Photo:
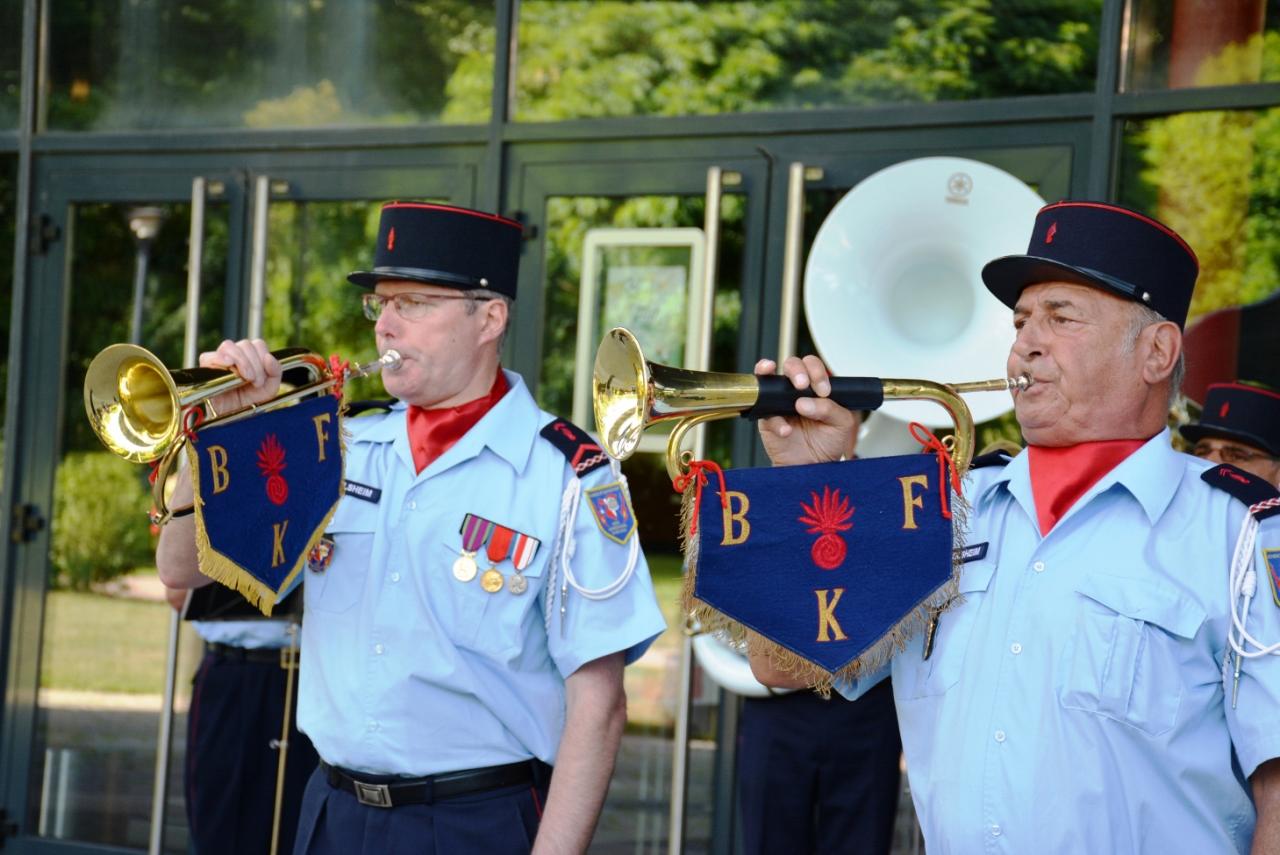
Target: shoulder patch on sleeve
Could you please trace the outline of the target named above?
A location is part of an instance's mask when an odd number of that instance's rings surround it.
[[[556,419],[542,429],[540,435],[549,441],[564,455],[569,465],[579,478],[596,469],[607,464],[609,459],[603,449],[585,432],[573,424],[563,419]]]
[[[377,399],[352,402],[346,405],[345,415],[348,417],[355,417],[366,413],[375,412],[390,412],[397,399],[393,398],[387,399]]]
[[[970,469],[974,469],[995,466],[1005,466],[1013,459],[1010,455],[1001,451],[997,451],[973,457],[970,463]]]
[[[1204,471],[1201,476],[1202,480],[1212,486],[1225,491],[1248,506],[1251,514],[1260,521],[1280,514],[1280,491],[1263,479],[1229,464],[1219,464]]]

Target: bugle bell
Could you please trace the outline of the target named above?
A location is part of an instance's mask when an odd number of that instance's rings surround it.
[[[750,419],[793,413],[798,398],[815,395],[812,390],[796,390],[787,377],[694,371],[647,361],[635,336],[621,326],[606,333],[597,351],[593,379],[593,402],[597,429],[606,452],[619,459],[628,459],[637,449],[642,431],[663,421],[678,420],[668,442],[667,465],[673,479],[681,470],[680,444],[686,430],[704,421],[741,415]],[[926,380],[864,377],[831,377],[831,398],[848,409],[875,410],[887,399],[908,399],[932,401],[945,409],[956,428],[951,453],[958,470],[964,473],[973,455],[974,422],[960,393],[1025,389],[1031,384],[1028,376],[947,385]]]
[[[304,348],[286,348],[271,353],[280,363],[284,380],[292,389],[264,403],[228,413],[216,413],[211,404],[212,398],[246,385],[246,381],[233,371],[201,367],[168,370],[152,352],[133,344],[113,344],[99,352],[90,363],[84,385],[85,410],[94,432],[111,452],[131,462],[145,463],[159,460],[153,495],[158,517],[168,517],[163,487],[185,441],[184,423],[196,411],[203,426],[264,412],[330,388],[336,381],[325,358]],[[399,353],[389,349],[378,360],[347,370],[345,379],[357,377],[400,363]]]
[[[208,406],[209,399],[244,385],[245,381],[232,371],[199,367],[170,370],[153,354],[144,348],[133,344],[113,344],[101,351],[90,363],[84,385],[84,403],[91,426],[105,446],[116,455],[132,462],[145,463],[160,459],[182,435],[182,419],[190,407],[200,407],[205,417],[217,416]],[[303,386],[329,377],[329,367],[323,358],[302,348],[289,348],[272,352],[286,373],[304,375]]]

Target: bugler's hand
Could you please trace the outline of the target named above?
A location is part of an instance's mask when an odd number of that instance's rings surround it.
[[[766,451],[774,465],[791,465],[833,461],[852,456],[859,422],[858,415],[829,399],[831,389],[827,369],[818,357],[810,355],[803,358],[789,357],[782,366],[782,373],[788,377],[796,389],[812,388],[819,397],[799,399],[796,404],[797,416],[775,416],[759,420],[758,427]],[[755,365],[755,373],[760,376],[775,373],[776,365],[772,360],[762,359]]]
[[[246,381],[246,385],[211,399],[210,404],[216,413],[221,414],[269,400],[276,396],[281,383],[282,370],[279,362],[269,351],[265,342],[260,339],[236,341],[224,340],[215,351],[200,353],[199,366],[231,370]]]

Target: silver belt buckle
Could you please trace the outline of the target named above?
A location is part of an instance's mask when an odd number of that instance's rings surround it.
[[[390,808],[392,804],[388,784],[371,784],[353,780],[356,797],[359,803],[363,805],[384,808]]]

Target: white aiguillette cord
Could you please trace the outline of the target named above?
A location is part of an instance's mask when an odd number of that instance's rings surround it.
[[[1251,602],[1257,591],[1257,573],[1254,567],[1254,551],[1259,522],[1254,513],[1265,508],[1256,505],[1249,508],[1236,543],[1230,571],[1229,584],[1232,623],[1228,631],[1228,641],[1230,649],[1235,655],[1234,677],[1232,691],[1232,708],[1236,707],[1243,659],[1280,654],[1280,643],[1267,645],[1254,638],[1245,628]],[[1223,667],[1225,671],[1230,658],[1229,653]],[[1270,503],[1259,503],[1266,507]]]
[[[582,491],[582,480],[574,476],[563,494],[558,529],[558,540],[548,570],[544,615],[546,628],[550,632],[557,577],[561,580],[559,595],[561,631],[563,637],[569,587],[589,600],[605,600],[617,594],[629,581],[634,574],[639,555],[639,534],[633,531],[630,541],[627,565],[614,581],[599,588],[592,589],[582,586],[575,577],[571,564],[576,548],[574,534]],[[610,466],[612,473],[624,492],[630,505],[629,486],[616,459],[610,458]]]

